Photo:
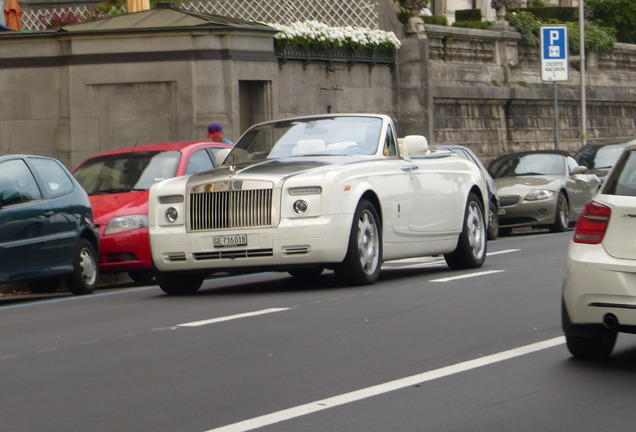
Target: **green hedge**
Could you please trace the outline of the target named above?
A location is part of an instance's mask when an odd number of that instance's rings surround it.
[[[490,28],[493,24],[493,22],[487,21],[455,21],[452,26],[454,27],[465,28],[469,28],[480,29],[485,30]]]
[[[576,7],[529,7],[527,8],[512,8],[508,9],[507,13],[518,12],[527,12],[531,13],[543,22],[548,22],[551,20],[557,20],[561,22],[574,22],[579,21],[577,17],[578,13]]]
[[[482,17],[481,13],[481,9],[466,9],[462,10],[455,10],[455,21],[481,21]]]
[[[424,23],[429,24],[435,25],[448,26],[448,20],[445,16],[441,15],[432,15],[430,16],[421,16],[422,20],[423,19]]]

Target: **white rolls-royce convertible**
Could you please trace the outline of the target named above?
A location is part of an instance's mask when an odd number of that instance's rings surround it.
[[[272,121],[255,125],[245,132],[217,169],[163,181],[152,185],[149,197],[149,227],[151,248],[158,284],[165,293],[173,295],[193,294],[198,291],[205,277],[217,272],[285,271],[300,279],[313,279],[329,268],[342,283],[353,285],[371,284],[377,281],[383,261],[425,256],[443,255],[450,268],[457,269],[481,267],[486,257],[486,221],[483,208],[487,200],[486,184],[477,166],[449,151],[429,151],[425,136],[413,135],[398,139],[393,121],[388,116],[375,114],[325,114]]]

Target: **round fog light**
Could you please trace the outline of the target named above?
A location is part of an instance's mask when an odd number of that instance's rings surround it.
[[[178,212],[176,208],[172,207],[169,207],[165,212],[165,217],[167,221],[173,223],[177,220],[178,216]]]
[[[298,200],[293,203],[293,210],[295,214],[301,215],[305,213],[308,209],[308,203],[304,200]]]

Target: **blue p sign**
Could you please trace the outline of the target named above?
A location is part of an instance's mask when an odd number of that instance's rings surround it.
[[[543,27],[542,30],[543,54],[543,58],[548,59],[565,59],[567,54],[566,48],[567,44],[566,27]]]

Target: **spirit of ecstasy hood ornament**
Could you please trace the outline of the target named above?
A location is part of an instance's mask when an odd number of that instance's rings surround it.
[[[236,166],[234,165],[230,165],[229,167],[230,173],[230,177],[232,178],[236,176]]]

